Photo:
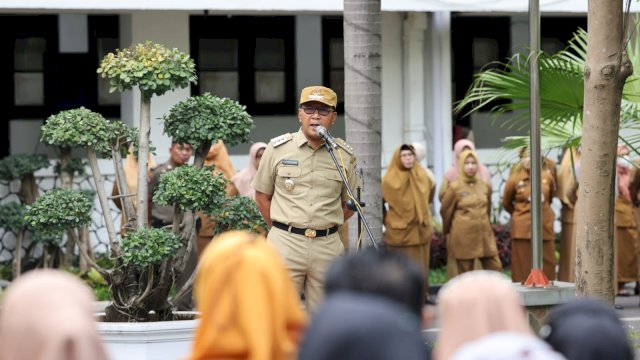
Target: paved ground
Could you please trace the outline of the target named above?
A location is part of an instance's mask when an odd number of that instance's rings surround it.
[[[616,310],[621,320],[626,327],[629,334],[630,339],[632,339],[637,359],[640,359],[640,296],[636,295],[634,296],[616,297],[616,304],[623,308]],[[434,324],[428,329],[423,332],[427,343],[431,346],[435,344],[439,330],[439,322],[436,317]]]

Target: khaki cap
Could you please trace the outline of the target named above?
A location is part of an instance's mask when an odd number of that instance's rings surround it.
[[[336,108],[337,104],[337,96],[335,92],[329,88],[321,86],[311,86],[305,88],[301,91],[300,104],[313,101],[319,102]]]

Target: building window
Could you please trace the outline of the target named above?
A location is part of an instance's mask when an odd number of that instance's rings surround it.
[[[119,17],[116,15],[93,15],[88,18],[89,34],[89,61],[91,65],[91,78],[93,80],[86,85],[90,88],[86,90],[92,94],[89,98],[90,107],[101,113],[106,117],[116,118],[120,118],[120,111],[121,97],[119,92],[116,91],[109,93],[110,87],[109,79],[103,77],[95,72],[103,58],[108,54],[114,52],[120,47],[119,28]]]
[[[586,31],[587,29],[587,18],[583,16],[581,17],[542,17],[541,20],[540,30],[541,40],[541,50],[550,55],[552,55],[564,49],[569,45],[569,41],[573,38],[575,32],[580,28]]]
[[[463,99],[472,83],[474,74],[478,72],[499,66],[497,62],[504,62],[508,60],[510,45],[510,17],[477,17],[453,16],[451,24],[452,31],[451,40],[453,61],[452,65],[453,81],[453,100],[457,101]],[[469,127],[469,117],[461,117],[464,112],[453,116],[456,124],[465,127]],[[490,103],[481,110],[487,111],[494,107],[496,103]]]
[[[191,88],[196,95],[208,92],[216,96],[234,99],[247,106],[249,113],[256,115],[290,114],[295,108],[294,17],[257,17],[191,16],[191,43],[192,55],[196,62],[198,74],[198,83]]]
[[[46,48],[46,39],[42,37],[29,37],[21,39],[15,39],[14,56],[14,105],[19,106],[40,106],[44,105],[44,55]]]
[[[338,97],[338,112],[343,114],[344,110],[344,49],[343,26],[343,17],[325,17],[322,22],[323,42],[323,79],[325,84],[335,91]]]

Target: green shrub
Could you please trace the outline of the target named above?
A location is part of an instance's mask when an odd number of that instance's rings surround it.
[[[54,236],[62,234],[66,229],[73,228],[77,228],[91,223],[91,211],[93,207],[86,194],[78,191],[62,189],[54,189],[39,197],[34,204],[27,206],[24,219],[27,223],[28,227],[43,236]]]
[[[9,203],[0,205],[0,227],[13,232],[17,232],[25,226],[24,214],[25,210],[25,206],[18,203]]]
[[[180,102],[172,107],[169,114],[163,117],[164,123],[164,132],[176,142],[189,144],[197,148],[204,143],[222,140],[230,147],[249,140],[249,135],[254,126],[250,115],[245,111],[246,107],[233,100],[226,98],[219,98],[207,93],[200,96],[194,96]]]
[[[184,210],[201,211],[209,213],[223,206],[225,199],[225,192],[227,181],[222,174],[212,175],[213,167],[206,167],[199,169],[190,165],[183,165],[161,176],[159,185],[152,200],[159,205],[170,205],[177,204]]]
[[[168,49],[161,45],[148,41],[142,44],[136,44],[123,50],[118,49],[115,53],[109,53],[103,59],[97,71],[104,78],[109,78],[110,84],[110,92],[129,90],[137,86],[145,97],[150,98],[154,95],[161,95],[170,90],[188,87],[191,82],[196,83],[195,65],[192,59],[186,54],[176,49]]]
[[[182,247],[180,238],[171,232],[162,229],[152,228],[140,228],[133,232],[128,233],[122,240],[123,260],[125,265],[133,265],[142,268],[152,264],[156,264],[176,254],[178,249]]]
[[[215,223],[214,234],[218,234],[232,230],[245,230],[257,233],[265,232],[268,228],[266,222],[257,208],[254,200],[250,198],[242,196],[236,196],[226,199],[224,206],[216,208],[211,214],[211,220]]]
[[[45,155],[35,155],[19,154],[17,155],[11,155],[0,159],[0,179],[5,180],[9,180],[22,179],[24,176],[31,175],[38,170],[49,167],[49,161]]]

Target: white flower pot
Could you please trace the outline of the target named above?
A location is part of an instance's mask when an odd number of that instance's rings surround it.
[[[190,353],[193,339],[199,320],[178,320],[176,321],[150,322],[133,323],[103,322],[97,322],[98,330],[109,355],[110,360],[178,360],[185,359]]]

